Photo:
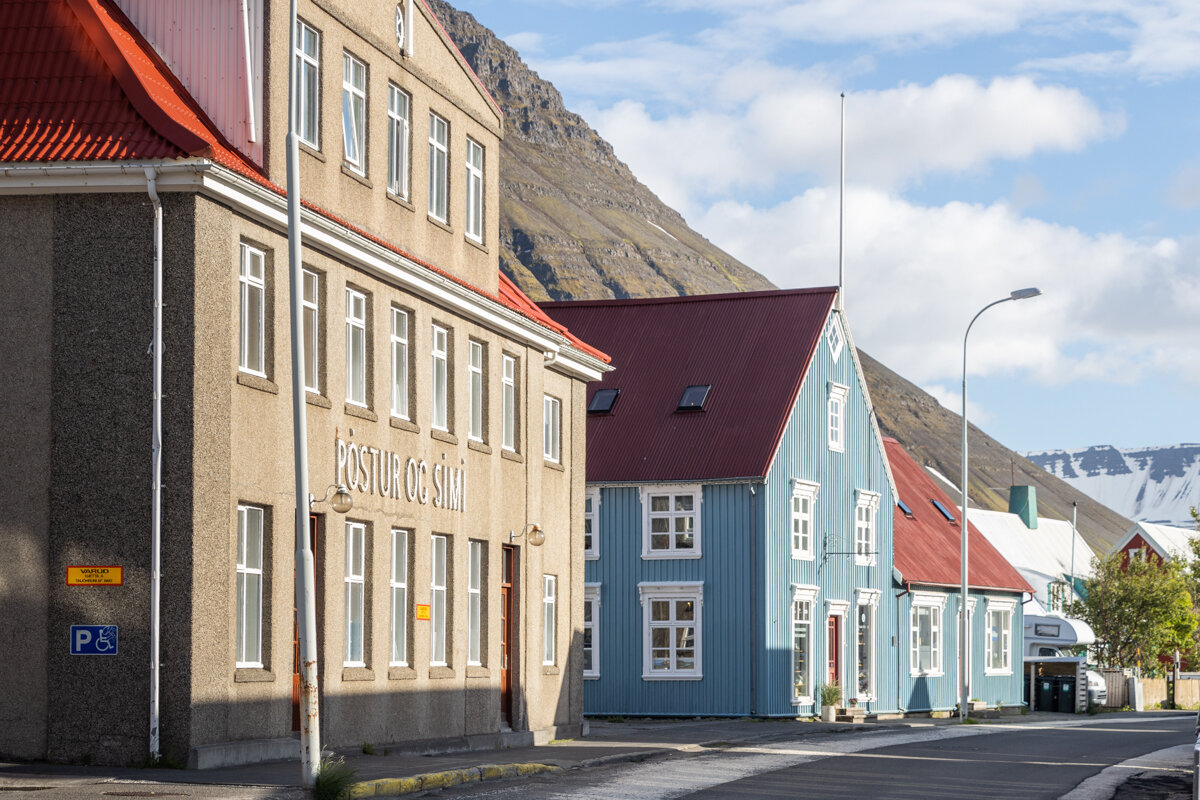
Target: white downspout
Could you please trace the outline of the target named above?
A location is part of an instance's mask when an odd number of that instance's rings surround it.
[[[148,193],[154,208],[153,323],[153,336],[151,347],[153,355],[152,494],[151,590],[150,609],[150,723],[149,750],[151,757],[157,759],[160,754],[159,708],[160,666],[160,586],[161,564],[162,436],[162,365],[163,233],[163,209],[156,190],[156,171],[148,166],[145,170]]]

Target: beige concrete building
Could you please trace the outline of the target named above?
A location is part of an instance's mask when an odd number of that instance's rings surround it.
[[[295,59],[300,85],[299,113],[306,407],[317,600],[321,730],[325,746],[456,741],[474,746],[572,735],[581,718],[585,384],[607,370],[606,357],[548,319],[498,272],[500,112],[421,0],[301,0],[296,52],[291,50],[287,3],[276,0],[50,0],[0,9],[0,49],[17,75],[0,75],[0,327],[0,460],[1,629],[0,757],[140,763],[157,736],[164,754],[195,766],[298,756],[293,575],[295,514],[285,161],[289,60]],[[342,483],[354,505],[343,515],[320,497]],[[533,523],[546,533],[544,545],[529,546]],[[152,540],[161,540],[161,572],[155,576]]]

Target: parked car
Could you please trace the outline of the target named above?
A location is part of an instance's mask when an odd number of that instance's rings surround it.
[[[1105,679],[1097,672],[1093,670],[1087,670],[1088,704],[1097,707],[1106,705],[1107,701],[1107,685]]]

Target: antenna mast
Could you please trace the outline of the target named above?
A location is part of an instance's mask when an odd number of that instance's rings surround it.
[[[845,289],[844,270],[844,209],[845,187],[845,96],[844,91],[841,95],[841,124],[840,147],[840,185],[839,208],[839,273],[837,302],[839,310],[844,310],[844,293]]]

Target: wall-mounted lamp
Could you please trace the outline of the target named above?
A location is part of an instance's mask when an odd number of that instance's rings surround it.
[[[527,523],[519,534],[510,530],[509,539],[510,543],[527,534],[526,540],[528,544],[535,547],[540,546],[545,542],[545,534],[538,524],[534,523]]]
[[[338,513],[343,514],[347,513],[352,509],[353,503],[352,497],[346,488],[343,484],[330,485],[326,490],[325,496],[318,500],[310,493],[309,498],[310,510],[316,503],[323,503],[330,499],[330,493],[333,492],[332,500],[330,501],[332,510]]]

